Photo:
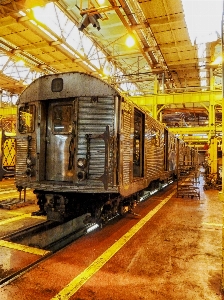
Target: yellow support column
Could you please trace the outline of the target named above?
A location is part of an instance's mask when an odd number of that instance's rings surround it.
[[[210,90],[213,91],[214,89],[214,80],[215,82],[213,74],[213,70],[214,69],[210,68]]]
[[[155,76],[154,85],[154,93],[155,95],[158,94],[159,84],[157,76]]]
[[[211,174],[216,174],[216,177],[214,178],[217,178],[217,165],[218,161],[217,154],[217,138],[215,137],[211,139],[210,150],[210,158],[211,166],[210,164],[211,170]]]
[[[209,126],[212,130],[214,126],[214,113],[215,115],[214,110],[214,105],[210,104],[209,107]]]

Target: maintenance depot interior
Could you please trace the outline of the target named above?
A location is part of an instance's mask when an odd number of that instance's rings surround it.
[[[212,160],[212,156],[216,157],[221,149],[222,133],[222,70],[221,63],[216,63],[217,59],[221,54],[221,38],[217,35],[217,40],[204,44],[195,41],[193,46],[190,40],[186,24],[181,0],[106,0],[101,6],[100,1],[72,0],[57,0],[52,2],[45,0],[0,0],[0,62],[1,116],[2,120],[15,117],[15,101],[24,88],[37,77],[46,74],[73,71],[82,71],[99,77],[117,88],[125,95],[151,112],[152,116],[167,125],[173,132],[178,134],[187,142]],[[133,46],[127,47],[126,40],[131,37],[135,42]]]

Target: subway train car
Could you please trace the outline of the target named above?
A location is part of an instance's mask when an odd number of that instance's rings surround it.
[[[84,73],[71,72],[59,74],[46,75],[37,79],[28,86],[19,97],[18,104],[16,183],[18,189],[32,188],[37,196],[40,212],[47,215],[48,219],[52,220],[63,221],[89,212],[91,219],[100,222],[104,222],[114,215],[132,211],[144,190],[154,190],[175,177],[177,173],[177,159],[178,139],[159,122],[152,118],[148,112],[122,97],[117,90],[99,79]]]

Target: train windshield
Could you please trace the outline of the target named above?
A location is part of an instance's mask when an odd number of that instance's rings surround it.
[[[68,134],[72,132],[71,118],[72,110],[72,105],[55,105],[53,108],[52,121],[53,127],[52,127],[54,135],[55,134]]]
[[[47,122],[46,155],[46,163],[45,176],[46,180],[55,181],[63,181],[72,182],[74,175],[74,153],[75,149],[74,130],[74,120],[75,116],[74,105],[74,99],[71,99],[65,102],[61,99],[56,101],[50,101],[47,107],[47,111],[46,115]]]
[[[19,132],[22,133],[30,133],[34,131],[35,110],[35,106],[33,105],[24,105],[26,106],[21,106],[19,109]]]

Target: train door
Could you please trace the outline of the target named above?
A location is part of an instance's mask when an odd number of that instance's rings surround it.
[[[56,102],[50,102],[49,104],[47,118],[47,126],[46,149],[46,180],[57,181],[67,181],[72,182],[74,174],[73,162],[74,158],[74,137],[73,126],[74,122],[73,118],[74,114],[74,110],[73,101],[60,101],[60,103]]]
[[[134,129],[133,148],[133,176],[136,177],[143,177],[144,175],[144,132],[145,122],[144,115],[142,112],[135,108],[134,111]]]
[[[168,135],[168,130],[164,129],[164,171],[167,171],[168,169],[169,160],[168,159],[169,154],[168,147],[169,142]]]

